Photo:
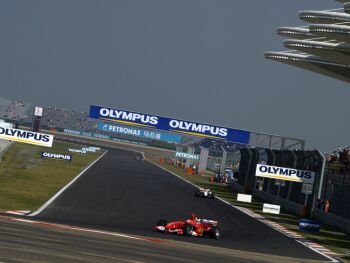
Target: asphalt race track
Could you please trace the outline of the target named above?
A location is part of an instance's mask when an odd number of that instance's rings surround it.
[[[53,202],[34,219],[97,229],[101,229],[158,238],[182,241],[211,246],[265,254],[296,258],[302,260],[308,259],[325,260],[322,256],[237,210],[218,200],[203,199],[194,197],[194,187],[171,174],[146,161],[135,161],[135,152],[114,149],[110,151]],[[188,218],[192,212],[196,212],[199,218],[215,219],[219,221],[221,232],[221,237],[218,241],[207,238],[187,237],[158,233],[153,230],[154,224],[161,218],[172,220]]]
[[[132,239],[121,237],[58,228],[12,221],[0,218],[0,262],[8,263],[15,262],[37,263],[40,262],[60,263],[64,262],[85,263],[94,263],[98,262],[111,263],[141,263],[145,262],[154,263],[168,262],[169,263],[191,263],[198,262],[202,263],[211,262],[247,262],[255,263],[269,262],[278,263],[282,262],[295,263],[300,262],[300,260],[288,258],[244,252],[235,250],[197,245],[188,246],[186,242],[173,242],[158,243]],[[307,261],[303,260],[304,263],[314,263],[317,261]]]

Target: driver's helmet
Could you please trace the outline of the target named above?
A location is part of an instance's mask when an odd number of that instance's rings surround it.
[[[194,213],[192,213],[191,218],[192,221],[196,222],[197,220],[197,215]]]

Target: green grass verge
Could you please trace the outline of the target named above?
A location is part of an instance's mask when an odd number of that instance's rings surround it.
[[[262,212],[263,202],[257,198],[253,198],[252,203],[237,202],[237,195],[227,184],[211,183],[209,177],[194,175],[189,175],[181,168],[165,164],[159,164],[159,158],[155,153],[151,154],[146,153],[146,157],[151,161],[160,165],[166,169],[195,184],[201,187],[207,187],[214,191],[216,195],[224,199],[230,203],[236,206],[248,208],[256,213],[260,214],[272,221],[280,224],[290,230],[297,232],[306,238],[324,246],[334,252],[344,255],[350,253],[350,236],[337,230],[332,227],[326,225],[322,225],[320,233],[310,233],[300,232],[298,228],[299,217],[291,214],[283,210],[280,215],[267,214]]]
[[[28,210],[33,211],[38,208],[65,185],[73,179],[82,169],[102,155],[102,150],[95,153],[90,152],[85,155],[77,153],[69,153],[67,148],[81,148],[81,146],[68,143],[60,142],[55,141],[52,148],[43,147],[20,143],[15,143],[4,156],[0,164],[0,211],[13,210]],[[44,151],[58,153],[68,154],[73,156],[72,161],[49,159],[42,159],[40,154]]]

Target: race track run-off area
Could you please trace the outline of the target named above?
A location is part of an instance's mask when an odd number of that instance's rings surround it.
[[[284,235],[217,199],[203,199],[194,196],[195,187],[189,184],[146,160],[140,161],[134,160],[137,153],[124,150],[113,149],[97,162],[38,215],[34,219],[42,220],[64,224],[144,236],[175,240],[245,251],[304,259],[326,260],[325,258]],[[202,218],[218,220],[221,231],[221,238],[217,240],[206,238],[180,236],[155,232],[153,228],[158,219],[179,220],[188,218],[193,212],[197,213],[198,217]]]

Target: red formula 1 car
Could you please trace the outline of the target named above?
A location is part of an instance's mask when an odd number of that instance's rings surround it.
[[[213,220],[203,219],[198,219],[196,214],[192,214],[191,218],[183,221],[167,222],[168,220],[160,219],[155,227],[154,227],[156,231],[170,233],[175,233],[179,235],[192,236],[202,236],[217,239],[220,237],[220,232],[218,226],[218,222]]]

